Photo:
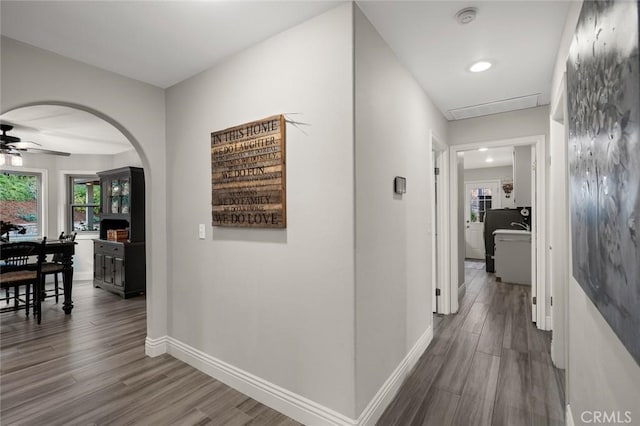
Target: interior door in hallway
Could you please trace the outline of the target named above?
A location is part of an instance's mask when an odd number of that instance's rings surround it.
[[[486,211],[493,208],[500,208],[499,185],[499,181],[480,181],[476,182],[465,182],[465,257],[473,259],[485,259],[484,230],[484,219]]]

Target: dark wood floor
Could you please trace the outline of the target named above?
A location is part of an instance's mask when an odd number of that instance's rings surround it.
[[[290,426],[298,423],[215,380],[193,368],[167,355],[151,358],[145,357],[146,313],[144,296],[125,300],[99,289],[94,289],[90,282],[74,283],[74,311],[67,317],[51,298],[44,302],[42,323],[39,327],[32,317],[26,318],[24,311],[4,313],[0,317],[0,406],[0,425],[100,425],[104,424],[187,425],[267,425]]]
[[[144,297],[125,300],[83,282],[75,286],[73,315],[65,316],[53,299],[47,299],[43,308],[43,323],[39,326],[22,311],[0,314],[0,424],[51,425],[149,424],[212,425],[298,425],[294,421],[167,355],[151,358],[145,357],[146,315]],[[535,426],[564,424],[563,373],[552,366],[550,356],[550,333],[538,331],[531,322],[528,287],[499,283],[483,271],[484,264],[469,262],[466,269],[468,287],[457,315],[434,317],[435,334],[433,341],[378,423],[382,426],[401,425],[482,425]]]
[[[438,426],[457,425],[536,426],[564,424],[564,376],[562,371],[553,367],[550,356],[550,333],[537,330],[531,320],[530,287],[496,282],[493,275],[485,272],[483,262],[465,262],[467,291],[460,303],[459,314],[446,316],[436,316],[434,320],[434,339],[400,389],[397,395],[378,422],[380,426],[402,425],[429,425]]]

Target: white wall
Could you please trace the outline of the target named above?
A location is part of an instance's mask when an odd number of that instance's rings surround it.
[[[135,149],[132,149],[115,155],[112,157],[113,159],[111,167],[113,169],[130,166],[133,167],[143,167],[143,163]]]
[[[559,285],[554,294],[561,292],[567,296],[568,341],[567,378],[567,402],[570,406],[576,426],[584,424],[580,414],[586,410],[620,411],[624,420],[624,411],[631,411],[633,424],[640,422],[640,411],[637,406],[640,399],[640,367],[631,356],[605,320],[574,278],[571,271],[570,244],[566,244],[567,250],[553,248],[553,262],[565,264],[569,267],[569,279],[567,292]],[[581,3],[576,2],[571,5],[567,19],[553,78],[554,88],[559,88],[562,80],[568,52],[579,14]],[[561,168],[553,174],[568,175],[567,162],[558,154],[557,161],[552,157],[551,166]],[[567,216],[566,206],[569,204],[565,198],[559,207],[557,202],[552,210],[551,216],[560,215]],[[556,144],[568,144],[562,133],[555,130],[552,134],[552,147]],[[556,89],[553,93],[552,105],[556,102],[555,98],[560,92]],[[553,148],[560,152],[562,148]],[[585,420],[591,420],[588,415]]]
[[[550,181],[555,183],[563,181],[562,185],[555,184],[550,186],[549,223],[551,249],[549,259],[549,280],[551,287],[551,293],[555,301],[552,311],[553,330],[551,346],[551,354],[553,362],[560,368],[567,368],[568,356],[568,317],[569,245],[569,221],[567,147],[565,123],[566,99],[564,75],[566,70],[566,61],[583,1],[579,0],[571,3],[567,15],[557,55],[552,78],[552,88],[549,150],[550,160]]]
[[[432,153],[428,145],[430,129],[446,141],[446,121],[408,71],[404,69],[393,53],[357,6],[355,12],[355,56],[356,242],[356,413],[361,412],[419,339],[432,325],[431,302],[431,231],[432,211],[430,201]],[[407,193],[401,196],[393,194],[393,181],[395,176],[407,177]]]
[[[532,179],[532,150],[531,146],[516,146],[514,149],[514,188],[513,195],[514,201],[517,207],[526,207],[532,205],[532,193],[531,189]],[[539,213],[534,211],[534,215]]]
[[[473,169],[464,169],[464,182],[476,181],[497,180],[501,181],[499,189],[500,195],[501,208],[515,208],[513,193],[508,199],[502,188],[502,184],[507,181],[513,182],[513,166],[502,166],[500,167],[481,168]]]
[[[550,167],[550,178],[553,183],[550,187],[549,226],[550,230],[549,243],[552,248],[549,260],[549,279],[553,299],[552,314],[553,328],[551,350],[552,361],[559,368],[566,369],[566,341],[568,337],[566,333],[566,322],[567,284],[569,277],[568,264],[569,214],[567,178],[567,148],[565,142],[565,126],[561,123],[551,120],[550,127],[551,162]]]
[[[556,105],[557,99],[561,88],[563,76],[566,70],[566,63],[573,38],[581,9],[583,0],[576,0],[570,2],[564,27],[559,44],[552,76],[551,89],[551,98],[550,105]]]
[[[464,152],[457,152],[457,183],[458,189],[457,202],[458,206],[457,213],[457,220],[458,232],[457,236],[458,244],[458,262],[457,266],[458,270],[458,288],[462,287],[465,283],[465,268],[464,264],[466,256],[465,231],[465,213],[464,209],[465,203],[464,165]],[[460,299],[464,296],[466,288],[465,286],[465,290],[458,292],[458,299]],[[456,303],[454,306],[458,306]]]
[[[166,334],[166,198],[164,93],[162,89],[84,64],[2,36],[1,89],[0,107],[2,113],[20,107],[32,104],[65,104],[87,110],[105,119],[125,134],[139,153],[145,167],[146,181],[146,214],[147,298],[147,331],[149,337],[156,338]]]
[[[168,234],[170,253],[169,330],[170,336],[203,352],[348,416],[354,417],[354,279],[353,74],[352,21],[351,4],[344,4],[227,59],[221,64],[168,89],[166,99],[167,110]],[[287,125],[287,229],[254,229],[211,227],[211,193],[210,132],[280,113],[298,113],[290,118],[310,124],[301,130]],[[206,224],[207,239],[198,240],[199,223]]]
[[[491,141],[544,134],[548,141],[549,125],[549,105],[539,107],[461,120],[449,121],[449,134],[450,144],[454,145],[485,141]]]

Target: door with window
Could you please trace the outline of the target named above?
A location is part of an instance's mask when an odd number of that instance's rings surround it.
[[[470,182],[465,182],[465,258],[485,260],[484,227],[484,222],[486,211],[493,209],[500,208],[500,198],[499,189],[500,181],[494,181]]]

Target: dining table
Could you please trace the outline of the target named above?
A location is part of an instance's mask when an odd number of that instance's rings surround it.
[[[63,289],[64,295],[62,308],[66,315],[70,314],[73,308],[72,294],[73,274],[73,258],[75,251],[76,242],[68,240],[51,240],[47,239],[45,247],[45,254],[58,254],[63,265],[62,277],[63,279]]]
[[[73,258],[75,251],[76,242],[68,240],[47,239],[45,246],[45,255],[57,255],[63,265],[62,275],[63,281],[63,291],[64,295],[62,308],[66,315],[70,314],[73,309],[72,293],[73,275]],[[6,243],[0,243],[0,251],[3,246],[1,245]],[[30,240],[33,241],[42,241],[41,239],[39,240]]]

